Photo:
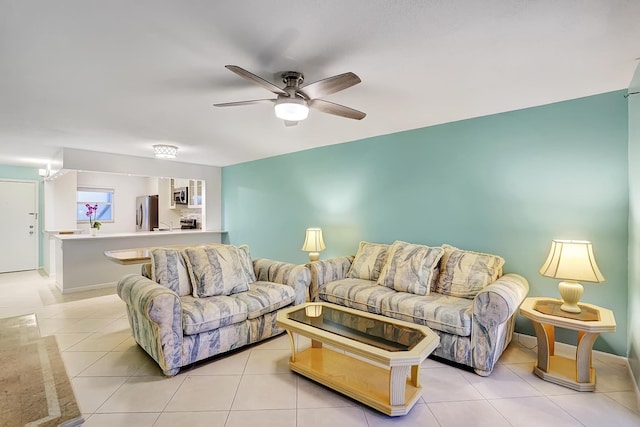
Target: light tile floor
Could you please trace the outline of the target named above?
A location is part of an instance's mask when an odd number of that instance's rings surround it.
[[[87,426],[203,426],[224,427],[259,426],[264,427],[413,426],[640,426],[640,418],[633,384],[623,360],[594,354],[594,364],[597,370],[597,387],[594,393],[581,393],[543,381],[531,373],[537,350],[513,341],[490,377],[485,377],[429,359],[423,364],[420,375],[424,389],[422,398],[407,416],[390,418],[290,372],[288,368],[289,342],[284,335],[237,352],[186,368],[173,378],[164,378],[156,365],[136,344],[130,335],[124,305],[111,289],[63,295],[55,287],[52,280],[31,271],[0,274],[0,318],[36,312],[42,335],[55,334]],[[309,344],[300,339],[300,346]]]

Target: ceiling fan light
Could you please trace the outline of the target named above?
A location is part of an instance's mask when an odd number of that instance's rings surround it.
[[[308,116],[309,112],[309,108],[306,101],[300,98],[293,97],[291,98],[281,98],[276,101],[275,108],[275,115],[282,120],[291,121],[298,121],[305,120]]]
[[[178,147],[171,145],[159,144],[155,144],[157,145],[153,145],[155,156],[157,158],[175,158],[177,153]]]

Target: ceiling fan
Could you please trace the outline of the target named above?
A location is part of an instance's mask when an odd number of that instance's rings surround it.
[[[213,104],[217,107],[223,107],[238,106],[267,103],[274,104],[275,113],[277,117],[283,119],[286,126],[292,126],[307,118],[310,108],[326,113],[352,119],[361,120],[367,115],[361,111],[320,99],[331,94],[348,88],[362,82],[356,74],[349,72],[337,75],[303,86],[304,78],[303,73],[292,71],[287,71],[281,74],[285,87],[281,88],[238,66],[226,64],[226,68],[240,76],[276,94],[277,99],[263,99]]]

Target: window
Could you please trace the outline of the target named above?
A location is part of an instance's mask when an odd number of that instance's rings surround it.
[[[114,214],[113,210],[114,190],[112,189],[84,188],[77,188],[77,222],[82,223],[88,223],[89,219],[87,215],[86,203],[92,206],[97,205],[98,207],[95,218],[95,220],[102,222],[113,222]]]

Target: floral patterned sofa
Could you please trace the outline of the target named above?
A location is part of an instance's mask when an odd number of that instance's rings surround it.
[[[276,323],[277,309],[305,302],[310,281],[310,272],[307,267],[265,259],[251,259],[248,246],[207,245],[190,247],[184,249],[156,248],[150,250],[151,263],[143,265],[141,274],[127,275],[118,282],[117,293],[125,303],[134,339],[158,364],[166,376],[173,376],[184,366],[236,348],[260,341],[284,332]]]
[[[529,286],[525,278],[516,274],[501,275],[504,259],[498,256],[457,249],[451,246],[431,247],[396,241],[391,245],[361,242],[355,256],[344,256],[310,263],[311,276],[310,295],[313,301],[325,301],[369,312],[428,326],[440,336],[440,344],[433,355],[473,368],[478,375],[487,376],[491,373],[498,359],[511,340],[517,311],[528,292]]]

